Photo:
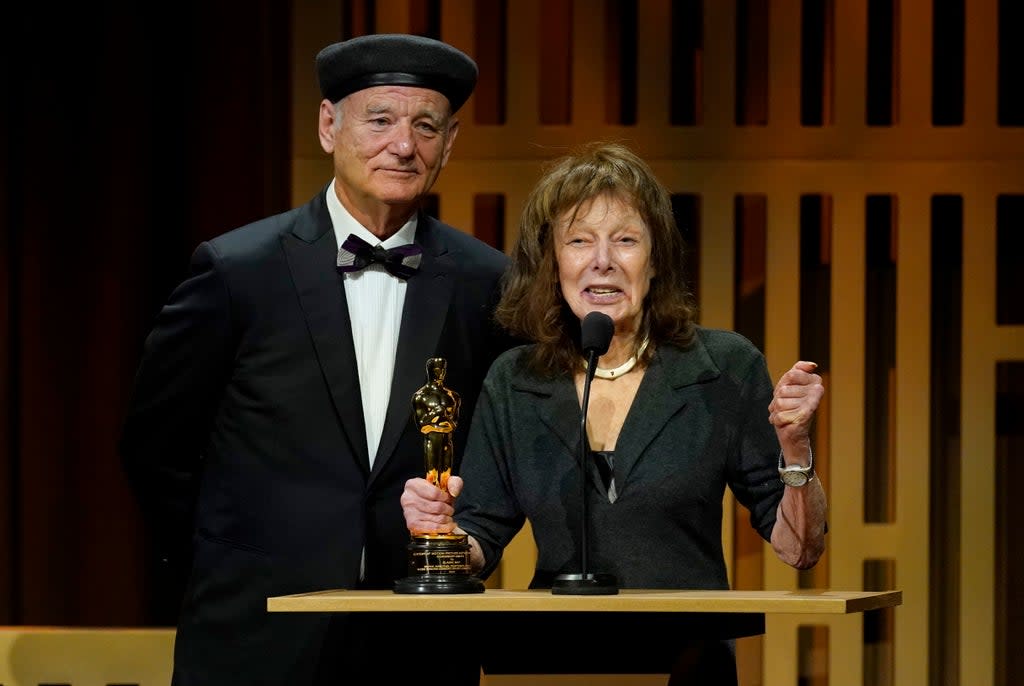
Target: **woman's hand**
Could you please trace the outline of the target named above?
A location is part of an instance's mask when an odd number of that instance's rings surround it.
[[[811,461],[810,430],[824,391],[821,377],[816,373],[817,363],[800,360],[781,377],[774,390],[773,398],[769,406],[769,421],[775,428],[786,464],[800,464],[807,466]],[[827,504],[820,478],[813,478],[801,487],[786,487],[777,511],[777,520],[771,535],[771,543],[779,558],[797,569],[809,569],[816,564],[824,552]]]
[[[775,428],[784,454],[792,458],[798,458],[809,449],[810,428],[824,392],[821,376],[816,373],[817,363],[807,361],[797,361],[788,371],[784,373],[775,387],[772,401],[769,406],[769,421]]]

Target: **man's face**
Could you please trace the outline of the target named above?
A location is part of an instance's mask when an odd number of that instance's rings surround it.
[[[407,86],[376,86],[350,94],[340,102],[341,118],[337,123],[333,106],[326,99],[320,106],[320,139],[324,150],[333,155],[337,190],[342,200],[351,210],[375,216],[383,204],[403,210],[414,204],[429,191],[448,159],[456,136],[458,124],[450,115],[448,100],[435,90]]]

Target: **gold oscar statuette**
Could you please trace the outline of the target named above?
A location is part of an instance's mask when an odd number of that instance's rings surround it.
[[[408,548],[408,576],[395,582],[394,593],[478,593],[484,590],[483,582],[470,573],[470,548],[467,534],[437,532],[417,532],[412,535]],[[459,395],[444,385],[448,362],[443,358],[430,358],[426,363],[427,383],[415,392],[412,400],[415,420],[423,437],[425,478],[444,491],[453,468],[454,452],[453,433],[457,425],[461,400]]]

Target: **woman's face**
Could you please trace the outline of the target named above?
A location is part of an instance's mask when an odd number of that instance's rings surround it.
[[[654,271],[651,265],[651,234],[641,216],[631,205],[614,195],[605,193],[580,204],[574,218],[572,209],[559,217],[554,232],[556,258],[562,295],[575,315],[581,320],[591,311],[600,311],[610,316],[615,324],[616,333],[636,333],[641,323],[644,300],[649,290]]]

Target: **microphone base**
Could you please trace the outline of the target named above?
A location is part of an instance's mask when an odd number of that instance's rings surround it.
[[[616,595],[619,591],[616,578],[612,574],[596,573],[574,573],[572,574],[561,574],[556,576],[552,584],[551,593],[557,595]]]

